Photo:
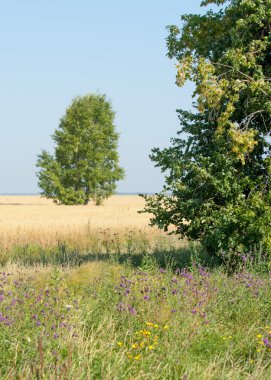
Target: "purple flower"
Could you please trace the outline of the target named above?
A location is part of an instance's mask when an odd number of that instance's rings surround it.
[[[128,304],[128,309],[131,314],[136,315],[136,311],[135,308],[129,305]]]
[[[145,295],[144,298],[144,300],[149,300],[149,296],[147,295]]]
[[[268,338],[264,338],[263,341],[264,344],[267,348],[271,349],[271,343]]]

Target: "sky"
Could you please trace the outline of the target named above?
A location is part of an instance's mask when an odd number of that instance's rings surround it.
[[[179,126],[176,109],[191,109],[191,100],[192,87],[190,83],[181,89],[175,85],[175,62],[166,57],[167,52],[165,39],[167,35],[166,26],[172,24],[180,25],[180,15],[186,13],[202,12],[200,5],[201,0],[139,0],[135,1],[119,0],[102,0],[98,1],[86,0],[49,0],[45,1],[27,0],[13,0],[0,2],[0,126],[1,130],[0,147],[0,194],[38,193],[36,159],[43,148],[53,154],[54,146],[51,137],[65,111],[75,96],[98,92],[108,96],[116,113],[116,129],[120,132],[119,147],[120,163],[126,173],[126,178],[118,183],[118,192],[152,193],[162,190],[164,179],[159,168],[155,168],[149,157],[152,148],[157,147],[163,148],[170,145],[170,138],[175,136]]]

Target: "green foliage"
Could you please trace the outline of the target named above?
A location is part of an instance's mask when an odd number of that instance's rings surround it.
[[[113,194],[116,187],[116,182],[124,177],[124,170],[118,166],[118,155],[117,150],[118,134],[115,130],[114,121],[115,114],[112,110],[110,102],[102,95],[95,95],[91,94],[83,97],[79,97],[75,98],[67,109],[65,116],[61,119],[59,127],[54,133],[53,139],[56,144],[54,157],[44,150],[38,157],[37,166],[41,169],[38,173],[39,186],[42,190],[42,195],[48,198],[51,198],[63,204],[87,204],[91,198],[97,204],[101,204],[103,200]]]
[[[215,255],[233,252],[239,253],[246,252],[257,246],[269,253],[271,249],[270,141],[271,103],[271,36],[270,32],[271,14],[271,0],[243,0],[219,1],[204,1],[202,5],[213,3],[224,5],[216,12],[209,11],[204,15],[182,15],[183,26],[181,30],[176,26],[170,26],[167,40],[168,56],[177,60],[177,85],[181,86],[188,80],[195,82],[195,112],[177,111],[182,127],[177,137],[172,140],[172,146],[165,149],[153,149],[151,158],[166,174],[166,184],[163,192],[152,197],[145,196],[147,203],[145,211],[154,213],[152,224],[168,230],[170,225],[176,226],[175,233],[193,240],[199,240],[208,251]]]

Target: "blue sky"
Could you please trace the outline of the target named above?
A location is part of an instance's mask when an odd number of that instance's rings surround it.
[[[38,193],[35,162],[37,154],[43,149],[53,152],[53,143],[51,137],[67,107],[75,96],[98,91],[107,95],[111,99],[116,115],[116,125],[120,134],[119,149],[121,164],[126,169],[126,178],[117,185],[120,192],[153,192],[161,190],[163,185],[163,176],[147,157],[154,146],[164,147],[169,145],[179,126],[175,110],[179,108],[191,108],[191,84],[180,90],[175,84],[175,64],[166,57],[166,24],[180,24],[180,15],[184,13],[200,12],[200,0],[169,0],[105,1],[79,0],[49,0],[42,2],[34,0],[14,0],[0,3],[0,102],[1,106],[0,119],[1,136],[0,143],[0,193]]]

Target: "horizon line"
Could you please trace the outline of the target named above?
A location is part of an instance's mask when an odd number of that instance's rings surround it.
[[[23,192],[21,192],[16,193],[0,193],[0,196],[35,196],[40,196],[41,194],[39,193]],[[111,195],[141,195],[139,194],[153,195],[156,193],[154,192],[117,192],[114,194]]]

